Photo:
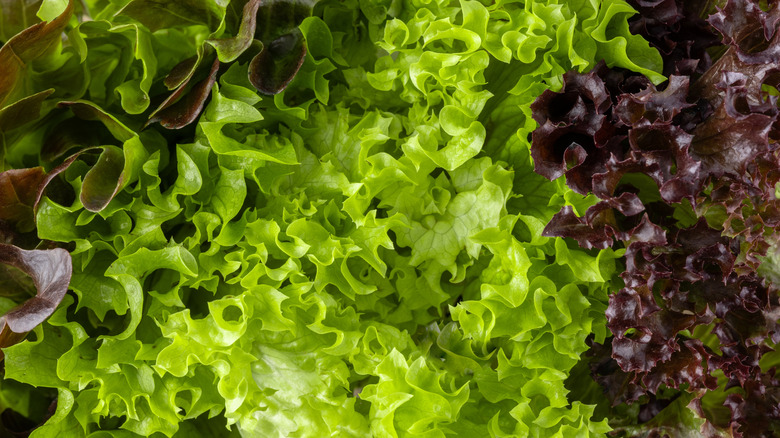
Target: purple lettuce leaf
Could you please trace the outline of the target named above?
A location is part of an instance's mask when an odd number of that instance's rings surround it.
[[[711,66],[712,62],[707,49],[719,43],[716,34],[701,16],[709,2],[700,0],[628,0],[628,2],[640,12],[629,20],[631,33],[641,35],[662,54],[664,61],[663,75],[681,74],[686,75],[701,74]]]
[[[151,114],[145,126],[158,122],[167,129],[180,129],[194,122],[202,111],[216,81],[220,65],[219,60],[215,57],[205,78],[190,87],[187,86],[195,76],[196,66],[192,70],[179,85],[177,89]],[[172,74],[179,75],[176,66]],[[179,82],[177,78],[170,83]],[[189,59],[182,62],[189,63]]]
[[[11,346],[23,340],[27,333],[43,322],[55,311],[67,292],[72,272],[71,256],[66,250],[59,248],[48,250],[24,250],[15,246],[0,243],[0,263],[16,268],[31,277],[37,291],[36,295],[0,317],[0,348]],[[4,353],[0,352],[0,361]]]
[[[711,17],[712,31],[698,18],[704,4],[661,1],[635,1],[643,16],[632,23],[636,31],[655,32],[654,44],[664,53],[669,82],[661,89],[619,70],[611,70],[601,65],[588,74],[568,73],[561,93],[546,92],[531,106],[539,127],[534,133],[532,151],[536,172],[550,179],[566,176],[566,185],[579,194],[593,193],[601,199],[579,218],[571,207],[564,207],[545,228],[544,235],[573,238],[584,248],[625,247],[626,269],[622,276],[625,287],[610,297],[606,317],[614,338],[604,347],[612,352],[593,367],[594,378],[602,384],[611,403],[645,402],[641,411],[648,421],[663,410],[646,402],[670,391],[690,392],[694,409],[704,393],[717,387],[719,375],[732,390],[721,400],[730,417],[726,422],[702,410],[704,436],[774,436],[780,428],[777,401],[780,388],[773,369],[761,369],[760,361],[780,340],[778,287],[756,274],[763,255],[778,244],[776,229],[780,224],[780,207],[774,191],[780,180],[780,154],[775,139],[780,138],[777,99],[764,89],[780,85],[780,9],[775,1],[763,8],[756,1],[730,0]],[[693,34],[715,36],[713,29],[723,34],[724,54],[712,64],[705,50],[718,42],[709,37],[697,43]],[[709,332],[706,342],[692,334]],[[681,220],[694,214],[699,221]]]

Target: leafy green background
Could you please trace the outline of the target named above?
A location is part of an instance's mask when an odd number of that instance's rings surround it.
[[[541,229],[563,205],[573,205],[580,215],[593,201],[533,173],[527,138],[535,126],[528,106],[545,88],[559,89],[565,70],[587,71],[599,60],[662,80],[660,56],[627,28],[626,19],[635,12],[622,0],[556,1],[320,0],[299,28],[309,47],[303,66],[287,90],[274,96],[260,96],[248,81],[246,60],[239,58],[224,69],[197,124],[179,131],[142,127],[158,96],[167,94],[161,80],[178,62],[198,54],[207,38],[226,38],[237,25],[241,1],[88,0],[68,19],[67,40],[28,69],[12,95],[25,96],[55,88],[42,102],[41,116],[9,128],[2,137],[4,168],[51,167],[89,131],[106,158],[77,161],[60,175],[71,196],[44,195],[36,214],[37,237],[70,245],[74,268],[71,291],[55,314],[26,341],[7,349],[0,403],[34,417],[36,393],[57,394],[56,412],[31,437],[229,436],[239,429],[245,437],[375,436],[380,437],[553,437],[600,436],[610,429],[603,418],[593,418],[594,407],[569,398],[564,383],[586,349],[586,337],[604,340],[607,293],[619,287],[619,251],[586,251],[563,239],[541,237]],[[46,0],[38,13],[40,18],[56,18],[67,2]],[[89,107],[90,121],[55,103],[79,99]],[[113,157],[113,177],[101,182],[88,172]],[[21,29],[16,18],[3,14],[2,41]],[[104,208],[84,208],[104,198],[111,199]]]

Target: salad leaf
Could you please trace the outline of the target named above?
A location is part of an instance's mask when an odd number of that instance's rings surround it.
[[[195,120],[203,109],[212,87],[214,85],[219,67],[219,61],[215,59],[209,72],[207,77],[193,86],[185,96],[181,97],[180,92],[184,90],[184,84],[175,92],[156,110],[152,114],[147,124],[159,121],[161,125],[169,129],[179,129],[195,121]]]
[[[117,13],[120,15],[124,15],[137,20],[153,31],[179,26],[202,24],[213,30],[217,28],[224,13],[224,7],[220,7],[219,3],[203,0],[170,1],[160,0],[132,0]]]
[[[23,87],[27,65],[33,61],[46,55],[56,49],[60,41],[60,35],[65,28],[72,12],[73,4],[69,1],[66,9],[56,18],[49,22],[38,23],[25,29],[4,43],[0,50],[0,108],[13,103],[21,97],[26,97],[26,92]]]
[[[0,243],[0,263],[18,269],[31,277],[37,292],[34,297],[27,300],[22,304],[10,310],[0,318],[0,347],[4,348],[21,342],[27,334],[46,320],[56,309],[67,292],[72,272],[71,258],[66,250],[59,248],[48,250],[35,250],[29,251],[8,244]],[[0,359],[4,358],[4,353],[0,353]]]
[[[694,412],[675,417],[683,431],[691,427],[713,434],[729,433],[735,436],[773,436],[778,426],[776,413],[762,403],[771,402],[775,389],[774,368],[760,367],[763,356],[772,351],[778,340],[777,317],[778,294],[776,285],[760,277],[758,269],[762,257],[777,244],[775,232],[764,227],[776,224],[777,145],[773,138],[778,114],[775,96],[766,96],[761,86],[776,87],[776,61],[773,48],[777,25],[776,4],[764,11],[757,2],[729,1],[708,19],[729,47],[706,71],[689,70],[690,76],[672,76],[662,92],[643,78],[601,67],[588,74],[568,73],[561,93],[544,92],[531,108],[541,127],[535,132],[532,153],[538,160],[536,171],[550,179],[565,175],[568,186],[582,193],[591,192],[602,199],[579,216],[567,205],[549,222],[542,235],[574,238],[585,248],[607,248],[617,245],[625,247],[626,271],[621,275],[625,286],[610,298],[606,314],[611,334],[611,359],[602,359],[594,370],[600,384],[615,386],[607,392],[613,403],[653,402],[674,403],[675,397],[687,397]],[[721,387],[738,388],[719,401],[729,409],[730,421],[701,409],[705,392]],[[677,5],[668,2],[651,5],[658,21],[674,22]],[[649,414],[642,407],[635,421],[666,421],[657,407]],[[681,66],[679,57],[670,52],[666,61]],[[638,427],[629,436],[643,436]],[[692,423],[685,418],[703,418]]]
[[[258,10],[263,2],[259,0],[249,0],[243,7],[240,27],[236,35],[231,38],[226,38],[207,40],[216,50],[219,56],[219,60],[224,63],[232,62],[251,46],[256,31]]]
[[[22,402],[9,407],[36,425],[32,437],[239,436],[604,436],[610,428],[592,403],[571,392],[568,382],[588,348],[587,339],[606,343],[609,291],[622,287],[623,249],[585,250],[561,238],[541,235],[545,225],[562,207],[581,215],[590,208],[637,210],[641,200],[628,194],[607,205],[581,191],[532,173],[537,153],[527,136],[537,127],[531,104],[542,92],[563,88],[563,72],[624,67],[650,76],[637,86],[661,83],[662,57],[626,22],[636,11],[621,0],[582,2],[372,1],[110,1],[43,2],[37,16],[52,18],[57,7],[68,8],[51,31],[52,49],[21,68],[4,111],[2,192],[4,239],[25,248],[67,247],[74,269],[68,292],[29,338],[5,349],[5,371],[0,400],[16,391],[51,408],[51,416]],[[676,91],[654,88],[624,103],[626,117],[657,112],[658,124],[684,116],[693,124],[693,107],[669,113],[665,105],[680,104],[688,86],[680,80]],[[606,117],[616,103],[610,82],[601,97],[583,101],[583,118],[595,111],[612,133],[622,129]],[[19,291],[0,299],[9,309],[32,288],[23,279]],[[669,146],[662,159],[675,160],[686,151]],[[597,72],[581,88],[600,84]],[[560,174],[568,170],[557,162],[549,167]],[[580,77],[567,74],[566,88]]]
[[[0,40],[4,43],[10,39],[10,38],[38,21],[36,14],[42,2],[38,0],[30,1],[25,1],[18,5],[14,5],[15,1],[8,0],[0,3],[0,8],[2,25],[0,27]]]

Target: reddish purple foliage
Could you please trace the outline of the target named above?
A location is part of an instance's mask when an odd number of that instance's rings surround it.
[[[568,206],[555,215],[544,231],[545,236],[572,237],[584,248],[605,248],[621,244],[626,250],[625,287],[610,297],[606,316],[612,333],[611,358],[600,357],[592,370],[613,403],[634,402],[647,393],[652,397],[663,387],[697,392],[718,387],[714,372],[718,369],[738,391],[729,394],[724,404],[731,410],[730,433],[737,437],[770,437],[780,425],[780,386],[772,370],[763,373],[758,361],[780,341],[778,289],[756,274],[762,254],[779,243],[774,228],[780,225],[780,204],[775,196],[775,187],[780,181],[780,152],[776,139],[780,138],[777,100],[763,91],[761,85],[780,86],[780,5],[772,1],[765,11],[754,0],[731,0],[707,21],[722,35],[728,50],[713,64],[704,50],[717,42],[712,31],[697,15],[698,1],[685,5],[674,0],[636,1],[635,6],[644,14],[631,27],[647,36],[665,57],[667,73],[676,72],[661,90],[637,76],[598,65],[590,74],[566,73],[561,92],[545,92],[532,106],[534,118],[541,125],[533,134],[532,154],[537,172],[551,180],[565,175],[569,188],[582,195],[591,192],[602,199],[579,218]],[[697,326],[709,326],[718,346],[708,345],[690,335]],[[694,223],[675,220],[693,213],[699,218]],[[648,177],[654,188],[641,180]]]

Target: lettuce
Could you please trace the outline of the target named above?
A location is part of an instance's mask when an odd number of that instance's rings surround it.
[[[778,290],[772,262],[778,243],[776,229],[780,218],[776,188],[780,180],[777,141],[778,5],[763,8],[755,1],[730,0],[708,18],[712,30],[722,34],[721,56],[712,63],[705,52],[691,50],[688,55],[702,58],[680,59],[680,51],[668,51],[667,69],[687,70],[687,74],[671,75],[665,89],[659,90],[645,78],[601,65],[588,74],[566,73],[561,92],[545,91],[531,107],[540,126],[533,134],[532,154],[537,172],[551,180],[565,175],[567,185],[580,194],[593,193],[600,201],[579,214],[567,205],[552,218],[541,235],[573,238],[584,248],[625,248],[624,287],[610,297],[606,315],[613,338],[602,345],[594,344],[591,354],[592,373],[608,396],[605,404],[641,403],[638,413],[625,410],[612,416],[624,436],[674,434],[699,436],[774,437],[780,428],[779,391],[774,350],[780,338],[778,327]],[[649,23],[682,8],[678,3],[650,6]],[[668,25],[702,30],[698,19],[679,13]],[[685,31],[677,43],[693,48]],[[768,257],[769,267],[761,264]]]
[[[597,199],[534,174],[529,136],[535,127],[530,105],[545,89],[560,90],[566,70],[590,71],[599,60],[661,80],[662,58],[642,37],[631,34],[627,20],[636,11],[621,0],[521,2],[383,0],[161,1],[47,0],[37,12],[45,21],[20,29],[18,17],[31,17],[31,6],[2,15],[0,60],[17,54],[22,63],[0,62],[0,119],[3,165],[0,181],[2,255],[37,247],[71,255],[73,268],[68,290],[46,321],[30,320],[31,337],[6,348],[0,404],[28,420],[32,437],[235,436],[257,437],[384,436],[492,436],[545,437],[602,436],[611,429],[595,408],[571,395],[566,381],[588,347],[587,338],[605,342],[608,291],[620,288],[623,250],[586,251],[565,240],[541,235],[545,225],[563,206],[582,213]]]

